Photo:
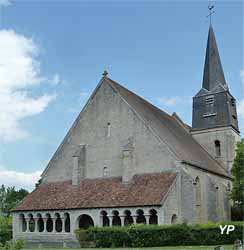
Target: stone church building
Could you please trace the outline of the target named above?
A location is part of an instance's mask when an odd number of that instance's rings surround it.
[[[212,221],[226,220],[230,218],[230,202],[228,196],[231,189],[232,178],[230,173],[235,153],[235,146],[239,138],[239,133],[235,99],[231,94],[226,82],[212,26],[210,25],[209,29],[202,86],[200,90],[193,98],[193,118],[192,126],[185,124],[176,113],[170,115],[145,100],[108,77],[106,71],[91,96],[47,166],[42,175],[41,184],[18,205],[13,212],[13,229],[14,239],[24,238],[27,243],[54,243],[66,242],[70,244],[75,242],[74,230],[78,228],[86,228],[90,226],[125,226],[133,223],[158,224],[171,224],[184,222],[197,223]]]

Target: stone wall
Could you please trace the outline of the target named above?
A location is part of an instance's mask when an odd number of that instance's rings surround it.
[[[234,161],[236,144],[240,139],[239,135],[233,128],[229,127],[222,127],[224,128],[219,128],[202,130],[194,132],[192,132],[193,137],[202,145],[209,154],[221,163],[229,173],[231,169]],[[215,141],[219,141],[220,143],[221,156],[216,155],[215,142]]]
[[[123,176],[124,181],[128,181],[135,173],[143,173],[160,172],[174,168],[174,158],[166,145],[161,142],[152,132],[149,128],[118,94],[105,81],[98,89],[95,95],[93,95],[88,103],[50,162],[47,169],[43,175],[43,183],[70,180],[72,177],[72,173],[83,173],[83,178],[99,178],[104,177],[104,168],[106,168],[106,177]],[[73,156],[77,156],[77,151],[81,144],[85,149],[85,158],[84,169],[72,171],[74,165]],[[130,164],[133,171],[128,171],[126,164]],[[125,149],[131,141],[133,144],[129,149]]]

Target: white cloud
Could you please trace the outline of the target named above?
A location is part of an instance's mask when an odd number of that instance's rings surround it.
[[[188,96],[183,97],[177,96],[173,97],[167,98],[164,97],[161,97],[157,98],[157,101],[162,105],[168,107],[172,107],[178,105],[187,105],[191,104],[192,98]]]
[[[35,185],[38,181],[42,172],[41,171],[37,171],[30,173],[19,172],[11,170],[7,170],[6,168],[0,166],[0,183],[5,185],[6,186],[14,186],[17,188],[24,188],[31,191],[33,188],[34,190]]]
[[[11,5],[11,1],[9,0],[0,0],[0,6],[7,6]]]
[[[53,77],[50,81],[51,84],[56,85],[57,85],[61,83],[61,79],[60,75],[56,73],[56,74],[53,75]]]
[[[11,30],[1,30],[0,33],[0,109],[0,141],[12,141],[18,139],[22,139],[28,136],[28,132],[22,127],[20,123],[22,119],[41,113],[55,97],[55,95],[45,95],[38,97],[32,97],[28,91],[30,87],[40,85],[45,78],[41,76],[40,67],[40,63],[37,59],[38,55],[38,48],[32,39],[26,38],[26,37]]]

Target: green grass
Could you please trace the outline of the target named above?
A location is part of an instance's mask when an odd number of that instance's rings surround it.
[[[75,249],[73,248],[72,250],[215,250],[213,249],[217,246],[177,246],[173,247],[159,247],[141,248],[85,248]],[[59,250],[70,250],[72,249],[70,248],[44,248],[42,249],[49,250],[54,250],[52,249]],[[224,250],[231,250],[233,249],[233,245],[225,245],[224,248]],[[41,250],[38,248],[34,248],[36,249],[31,248],[27,248],[25,249],[32,250]]]

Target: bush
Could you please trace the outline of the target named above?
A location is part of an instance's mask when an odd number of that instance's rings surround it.
[[[6,217],[0,216],[0,243],[4,244],[3,245],[12,238],[12,219],[10,217]]]
[[[20,239],[19,240],[13,241],[11,240],[6,242],[4,246],[4,247],[0,245],[0,250],[22,250],[24,246],[24,241]]]
[[[101,228],[95,227],[91,227],[87,230],[76,230],[77,239],[81,239],[84,238],[78,236],[84,234],[84,231],[86,236],[85,241],[93,241],[97,247],[150,247],[178,245],[205,245],[228,244],[233,244],[236,239],[242,239],[243,229],[243,222],[224,222],[220,225],[232,224],[230,225],[235,225],[236,229],[228,235],[221,235],[219,225],[221,224],[213,224],[213,223],[194,225],[181,224],[175,225],[134,225],[126,227],[107,227]]]
[[[239,221],[244,220],[244,211],[243,206],[235,206],[231,207],[231,220],[234,221]]]

